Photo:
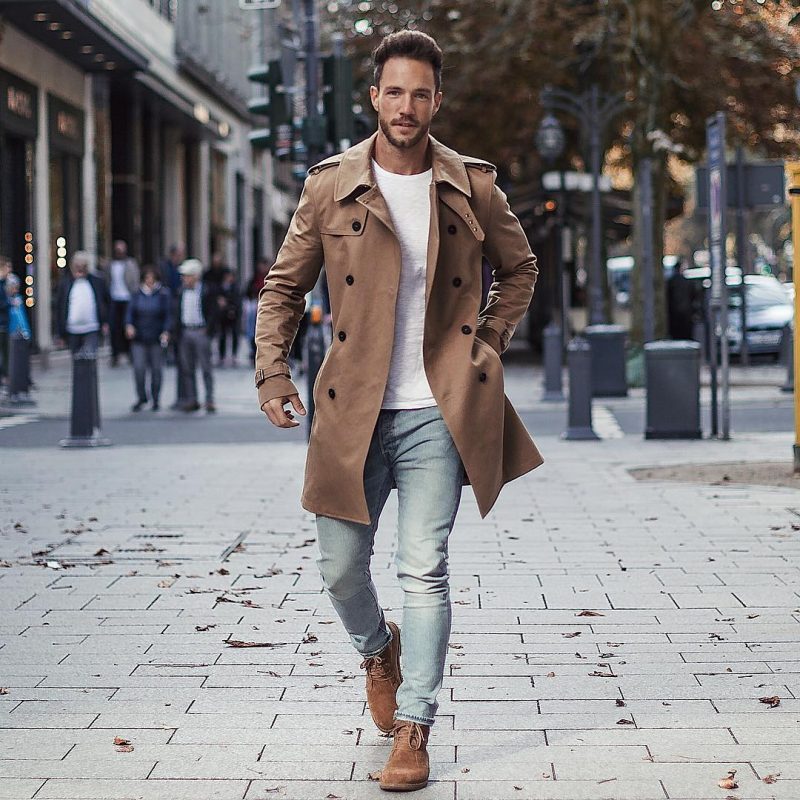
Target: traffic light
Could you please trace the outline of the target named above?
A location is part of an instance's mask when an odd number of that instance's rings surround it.
[[[267,92],[264,96],[248,100],[248,109],[252,114],[269,117],[269,127],[252,130],[248,137],[252,145],[256,147],[269,148],[275,157],[284,158],[291,154],[292,136],[292,121],[290,97],[284,86],[280,60],[275,59],[266,64],[253,67],[248,72],[248,80],[267,86]]]
[[[352,107],[353,83],[352,63],[347,57],[336,55],[322,57],[323,85],[323,104],[327,128],[326,137],[336,151],[344,150],[354,142],[354,119]]]

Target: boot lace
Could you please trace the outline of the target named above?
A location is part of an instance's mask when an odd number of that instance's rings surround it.
[[[410,749],[415,750],[420,750],[424,743],[424,735],[422,727],[419,723],[404,720],[402,721],[396,721],[393,727],[392,732],[397,742],[398,735],[405,728],[408,732],[408,744]]]
[[[363,660],[360,665],[360,669],[366,669],[369,677],[375,680],[388,680],[391,676],[385,658],[377,654],[376,656],[368,657]]]

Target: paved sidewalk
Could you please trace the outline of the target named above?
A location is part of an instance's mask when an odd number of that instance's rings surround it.
[[[382,767],[391,744],[373,726],[365,705],[359,661],[319,585],[313,520],[297,506],[305,448],[299,443],[121,446],[96,452],[6,447],[0,501],[0,632],[0,798],[47,800],[268,800],[355,800],[384,796],[368,775]],[[789,459],[790,434],[758,434],[723,442],[647,442],[632,436],[589,444],[538,437],[546,465],[506,488],[494,512],[481,522],[469,488],[450,544],[454,628],[439,716],[431,736],[432,783],[414,796],[427,800],[586,799],[800,798],[800,493],[787,489],[636,482],[628,467],[684,462]],[[401,621],[402,598],[393,573],[395,503],[391,500],[377,538],[373,573],[388,617]],[[735,768],[738,789],[724,790],[717,783]],[[114,746],[115,736],[130,741],[131,748]],[[759,699],[779,697],[776,708]]]

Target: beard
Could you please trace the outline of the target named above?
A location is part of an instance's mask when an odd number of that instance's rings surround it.
[[[379,125],[382,131],[391,145],[400,149],[408,149],[412,148],[420,142],[429,132],[430,125],[420,125],[414,134],[409,138],[399,138],[393,133],[391,123],[379,115]]]

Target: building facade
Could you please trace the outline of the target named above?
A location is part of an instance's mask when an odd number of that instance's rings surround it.
[[[270,153],[251,148],[247,135],[254,126],[246,104],[252,92],[246,71],[260,56],[265,18],[262,12],[241,11],[237,3],[183,0],[40,0],[0,0],[0,252],[9,255],[24,284],[37,346],[47,352],[54,344],[53,303],[57,285],[75,250],[88,250],[97,263],[111,256],[113,240],[123,239],[139,263],[158,263],[171,244],[184,243],[188,254],[208,263],[213,252],[219,252],[243,282],[252,274],[255,258],[274,254],[273,208],[283,217],[292,198],[275,196]]]

